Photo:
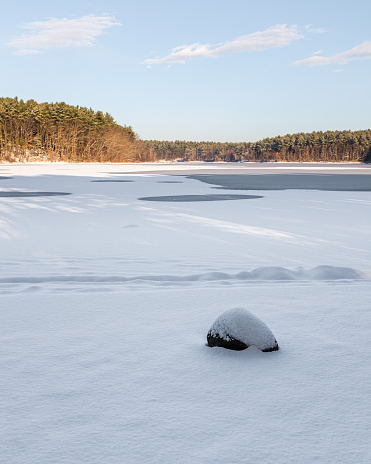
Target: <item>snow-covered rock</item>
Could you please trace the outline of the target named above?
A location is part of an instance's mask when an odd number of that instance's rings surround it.
[[[207,335],[207,340],[210,347],[218,346],[234,350],[244,350],[250,346],[254,346],[265,352],[278,350],[278,345],[274,335],[267,326],[263,322],[250,312],[243,308],[233,308],[222,313],[215,321],[212,325]]]

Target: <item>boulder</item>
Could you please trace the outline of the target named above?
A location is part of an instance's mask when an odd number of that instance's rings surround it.
[[[274,335],[270,330],[263,322],[250,312],[243,308],[233,308],[222,313],[215,321],[212,325],[207,335],[208,346],[212,347],[216,346],[234,350],[244,350],[250,346],[254,346],[264,352],[275,351],[279,349],[277,342]]]

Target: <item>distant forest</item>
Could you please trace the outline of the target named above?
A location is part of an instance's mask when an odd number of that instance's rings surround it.
[[[371,130],[362,130],[360,131],[334,131],[303,133],[268,138],[252,143],[245,142],[237,143],[194,142],[178,141],[173,142],[159,141],[145,141],[149,151],[156,159],[170,160],[179,159],[186,161],[240,161],[265,162],[269,161],[286,162],[371,162]]]
[[[24,101],[17,98],[0,98],[0,161],[13,162],[44,161],[91,162],[153,162],[162,160],[169,161],[256,161],[309,162],[371,162],[371,130],[349,131],[334,131],[303,133],[266,138],[257,142],[232,143],[141,140],[130,126],[121,126],[116,123],[111,115],[83,107],[67,105],[66,103],[38,103],[33,100]]]

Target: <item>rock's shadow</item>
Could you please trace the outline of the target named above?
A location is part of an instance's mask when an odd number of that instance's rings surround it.
[[[214,201],[224,201],[235,200],[258,199],[264,197],[256,195],[252,195],[216,194],[204,194],[200,195],[182,195],[166,196],[144,197],[138,199],[144,201],[167,202],[191,202]]]

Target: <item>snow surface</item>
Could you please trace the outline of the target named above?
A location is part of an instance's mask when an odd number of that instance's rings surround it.
[[[178,202],[144,201],[138,198],[221,194],[210,185],[185,176],[191,171],[235,172],[237,166],[216,167],[180,164],[170,165],[0,165],[0,336],[1,342],[0,411],[0,462],[6,464],[96,464],[149,463],[212,464],[371,463],[370,433],[371,299],[371,192],[298,190],[254,191],[259,199]],[[263,353],[254,347],[239,352],[206,346],[206,336],[212,322],[225,310],[242,305],[271,327],[281,349],[275,353]],[[303,166],[298,169],[307,172],[371,172],[366,166]],[[241,164],[243,172],[261,173],[263,168]],[[277,165],[277,172],[285,172],[285,165]],[[226,193],[236,196],[242,192],[230,190]],[[299,168],[288,166],[292,173]]]
[[[276,340],[273,334],[263,321],[262,321],[253,314],[244,308],[232,308],[222,313],[213,323],[209,331],[210,335],[214,337],[219,337],[227,341],[232,337],[237,340],[242,342],[248,347],[253,345],[259,349],[264,350],[276,347]]]

